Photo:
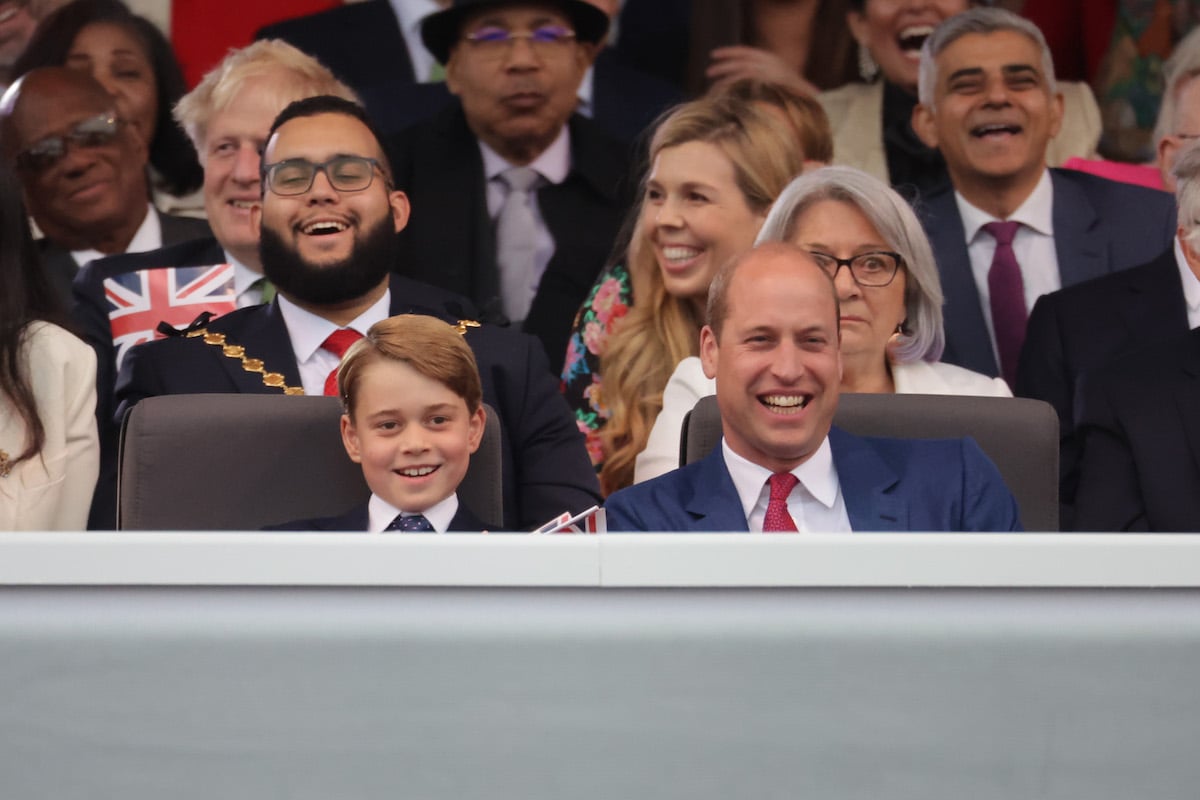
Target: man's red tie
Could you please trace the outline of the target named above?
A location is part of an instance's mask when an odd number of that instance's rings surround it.
[[[336,355],[340,360],[351,345],[363,338],[362,334],[352,329],[339,329],[331,333],[322,344],[321,348]],[[338,367],[335,367],[327,376],[324,387],[324,396],[338,396],[338,390],[337,379]]]
[[[770,491],[769,500],[764,521],[763,532],[797,532],[797,527],[788,510],[787,501],[792,489],[800,482],[793,474],[784,472],[772,474],[768,480]]]
[[[1015,380],[1018,360],[1025,336],[1027,316],[1022,275],[1012,247],[1013,240],[1020,226],[1017,221],[986,223],[982,229],[994,237],[997,243],[988,276],[989,298],[1002,375],[1011,386],[1015,385]]]

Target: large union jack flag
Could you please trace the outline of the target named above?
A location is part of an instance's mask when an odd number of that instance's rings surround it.
[[[236,309],[236,293],[234,285],[234,269],[231,263],[205,266],[153,268],[126,273],[106,279],[104,285],[107,308],[111,326],[118,368],[130,346],[162,337],[157,331],[158,322],[164,321],[173,326],[189,325],[203,310],[219,315]]]

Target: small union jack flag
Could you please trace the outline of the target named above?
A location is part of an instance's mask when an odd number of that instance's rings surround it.
[[[105,297],[112,331],[118,369],[129,347],[163,336],[156,331],[159,322],[164,321],[173,326],[187,325],[204,310],[219,315],[236,309],[236,292],[234,286],[234,269],[231,263],[205,266],[153,268],[126,273],[104,280]]]

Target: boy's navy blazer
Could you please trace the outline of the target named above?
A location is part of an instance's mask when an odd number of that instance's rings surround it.
[[[506,530],[532,528],[568,509],[578,513],[599,502],[599,486],[574,418],[548,369],[539,341],[518,332],[493,326],[467,329],[466,338],[474,351],[482,380],[484,401],[497,410],[502,426],[503,493]],[[124,360],[117,383],[117,419],[142,398],[167,394],[202,393],[282,393],[282,389],[265,386],[260,373],[244,371],[240,359],[225,357],[221,348],[205,344],[201,338],[172,337],[132,347]],[[228,344],[244,346],[246,358],[261,358],[265,371],[282,373],[287,386],[302,386],[287,328],[276,302],[232,311],[211,321],[206,327],[211,332],[224,334]],[[473,310],[465,300],[444,290],[392,275],[390,314],[428,313],[448,320],[473,319]]]
[[[829,436],[834,463],[851,527],[855,531],[1021,531],[1018,507],[995,466],[971,439],[917,440],[858,437],[832,427]],[[725,463],[721,445],[705,458],[665,475],[614,493],[605,504],[609,531],[673,531],[744,532],[749,529],[740,500]]]
[[[1054,192],[1052,218],[1061,285],[1065,287],[1145,263],[1171,247],[1176,227],[1175,199],[1166,192],[1125,184],[1073,170],[1049,169]],[[944,311],[946,346],[942,360],[995,377],[999,372],[969,258],[963,225],[952,188],[929,197],[920,213],[936,259],[945,300]]]
[[[323,531],[332,532],[347,531],[351,532],[367,530],[369,519],[368,504],[362,504],[339,516],[298,520],[275,526],[268,526],[263,530],[278,531]],[[448,532],[477,532],[502,530],[499,526],[482,522],[460,501],[458,508],[448,527]]]

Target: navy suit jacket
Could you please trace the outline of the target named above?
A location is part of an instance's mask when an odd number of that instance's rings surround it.
[[[1117,360],[1098,371],[1086,374],[1079,385],[1079,424],[1082,449],[1074,522],[1077,531],[1200,531],[1200,328],[1167,345],[1158,345]]]
[[[1062,287],[1066,287],[1150,261],[1171,246],[1176,226],[1175,206],[1173,196],[1157,190],[1120,183],[1074,170],[1051,169],[1055,245]],[[969,259],[962,221],[952,189],[930,196],[920,211],[937,262],[945,300],[944,313],[946,348],[942,360],[995,377],[999,372]]]
[[[1060,419],[1061,445],[1060,469],[1063,528],[1069,529],[1077,478],[1079,441],[1074,427],[1076,387],[1082,375],[1128,353],[1182,337],[1188,330],[1187,310],[1173,249],[1169,249],[1149,263],[1073,286],[1040,297],[1031,312],[1014,390],[1016,395],[1044,400],[1054,405]]]
[[[433,115],[451,102],[452,97],[444,83],[418,83],[398,20],[387,0],[368,0],[265,26],[255,38],[281,38],[317,59],[357,92],[375,123],[384,134],[391,134]],[[669,82],[631,67],[620,52],[605,49],[597,56],[593,74],[592,117],[603,130],[625,142],[631,142],[667,108],[683,100],[682,94]]]
[[[70,308],[72,301],[72,282],[80,268],[69,251],[58,244],[47,239],[42,239],[38,242],[45,269],[50,278],[52,287],[60,298],[64,308]],[[166,214],[153,209],[159,218],[162,240],[165,246],[209,236],[211,232],[208,223],[204,220]]]
[[[475,354],[482,380],[483,400],[497,410],[501,423],[504,526],[510,530],[530,529],[568,509],[576,514],[599,502],[599,486],[581,435],[535,340],[512,330],[486,326],[468,329],[466,339]],[[173,337],[136,346],[125,357],[117,383],[117,420],[142,397],[191,393],[282,393],[282,389],[265,386],[261,374],[242,370],[241,360],[223,356],[221,348],[207,345],[199,338]],[[277,302],[237,310],[212,320],[206,327],[211,332],[225,334],[227,343],[244,346],[246,357],[261,359],[265,371],[281,373],[287,386],[299,387],[301,380],[288,332]],[[391,314],[427,313],[449,320],[464,318],[462,300],[453,294],[394,275],[391,281]]]
[[[332,532],[349,531],[367,531],[369,519],[368,505],[364,503],[339,516],[297,520],[278,525],[267,526],[264,530],[275,531],[324,531]],[[458,508],[448,527],[448,532],[480,532],[485,530],[492,532],[499,530],[498,526],[491,525],[483,522],[460,501]]]
[[[400,235],[401,251],[398,270],[402,275],[467,296],[480,308],[484,321],[503,323],[493,225],[488,213],[482,156],[460,105],[456,102],[434,118],[413,127],[388,143],[397,187],[407,193],[412,205],[410,221]],[[539,207],[556,246],[522,328],[542,340],[551,370],[559,375],[575,314],[613,250],[627,203],[622,190],[628,164],[621,147],[577,114],[570,123],[572,169],[564,182],[540,187],[537,192]]]
[[[971,439],[921,440],[861,438],[832,427],[829,436],[834,462],[851,527],[855,531],[1021,531],[1018,507],[995,466]],[[724,460],[723,447],[716,447],[706,458],[669,473],[614,493],[605,504],[609,531],[748,531],[747,519]]]

